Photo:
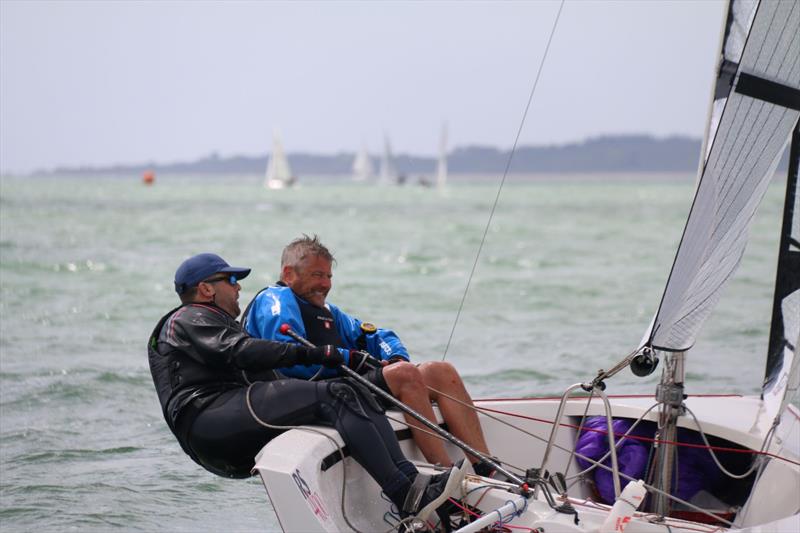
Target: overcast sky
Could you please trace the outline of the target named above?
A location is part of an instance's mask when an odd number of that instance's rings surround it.
[[[384,132],[391,140],[394,153],[436,154],[443,120],[448,122],[449,147],[478,144],[509,148],[513,143],[560,1],[501,2],[97,2],[0,0],[0,170],[13,173],[63,166],[185,161],[208,155],[267,155],[274,129],[279,128],[287,152],[349,153],[365,145],[374,153],[381,152]],[[637,133],[702,137],[724,7],[722,1],[566,1],[521,138],[521,144],[548,144],[575,141],[602,134]]]

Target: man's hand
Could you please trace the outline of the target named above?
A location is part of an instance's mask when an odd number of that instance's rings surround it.
[[[328,368],[335,368],[344,363],[344,358],[337,348],[333,345],[324,345],[313,348],[307,348],[307,365],[314,364],[320,364]]]

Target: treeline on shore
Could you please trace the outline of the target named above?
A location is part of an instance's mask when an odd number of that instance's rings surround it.
[[[670,172],[693,171],[697,168],[701,140],[680,136],[661,138],[646,135],[598,136],[581,142],[547,146],[519,146],[515,152],[509,171],[513,173],[580,173],[603,172]],[[108,174],[113,175],[138,174],[150,170],[158,173],[181,174],[263,174],[270,155],[221,157],[215,153],[194,161],[164,164],[153,162],[131,165],[59,168],[53,170],[48,174]],[[503,172],[508,163],[510,151],[486,146],[455,147],[448,155],[448,171],[453,174],[482,174]],[[355,153],[346,152],[330,155],[289,152],[288,157],[294,175],[346,175],[351,173]],[[434,175],[438,158],[398,153],[394,158],[395,167],[400,175]],[[382,154],[371,154],[377,172]]]

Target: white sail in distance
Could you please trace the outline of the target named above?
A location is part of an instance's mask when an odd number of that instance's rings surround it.
[[[362,182],[370,180],[374,173],[373,164],[365,146],[359,151],[354,160],[352,169],[353,171],[353,181]]]
[[[284,151],[280,135],[277,129],[273,132],[273,148],[267,166],[264,184],[265,187],[271,189],[280,189],[288,186],[292,184],[293,179],[287,156]]]
[[[397,179],[397,170],[396,170],[392,153],[390,142],[387,135],[384,138],[384,150],[380,167],[379,182],[384,185],[396,183]]]
[[[800,88],[800,2],[750,1],[735,0],[730,3],[721,51],[713,103],[700,166],[698,184],[694,201],[659,308],[645,339],[645,344],[659,350],[686,351],[693,345],[698,331],[718,300],[723,287],[736,270],[743,254],[751,221],[768,185],[800,114],[797,93]]]
[[[437,188],[444,189],[447,181],[447,124],[443,122],[440,140],[439,158],[437,164],[437,179],[436,177]]]

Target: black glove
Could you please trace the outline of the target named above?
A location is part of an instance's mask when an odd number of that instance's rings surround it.
[[[325,345],[312,348],[306,348],[307,352],[305,357],[305,361],[301,361],[301,364],[309,365],[314,364],[320,364],[328,368],[335,368],[344,363],[344,358],[337,348],[333,345]]]
[[[368,352],[357,350],[351,350],[349,353],[349,368],[360,374],[366,373],[369,369],[379,365],[378,361],[371,356]]]

